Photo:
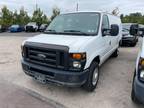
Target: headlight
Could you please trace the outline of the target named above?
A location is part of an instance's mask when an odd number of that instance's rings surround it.
[[[77,61],[74,61],[73,63],[73,67],[76,68],[81,68],[81,63]]]
[[[70,56],[70,60],[69,62],[70,70],[76,71],[74,70],[78,71],[82,70],[84,68],[86,61],[86,53],[71,53]]]
[[[144,80],[144,71],[143,69],[140,73],[140,78]]]

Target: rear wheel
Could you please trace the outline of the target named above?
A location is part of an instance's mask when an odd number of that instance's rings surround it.
[[[99,78],[99,67],[98,63],[94,61],[95,62],[92,62],[91,66],[90,66],[88,78],[85,84],[83,85],[84,89],[90,92],[94,91],[97,85]]]
[[[135,47],[136,46],[136,42],[134,43],[133,44],[132,42],[131,47]]]

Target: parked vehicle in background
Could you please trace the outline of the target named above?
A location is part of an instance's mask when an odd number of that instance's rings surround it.
[[[133,47],[137,44],[138,40],[138,35],[130,35],[129,31],[130,33],[130,29],[131,25],[137,25],[138,27],[138,24],[128,23],[123,23],[122,27],[123,25],[122,34],[122,44],[123,46],[127,45],[125,46],[131,46]]]
[[[131,96],[132,100],[136,103],[143,103],[144,105],[144,37],[143,39],[142,46],[140,50],[137,58],[135,71],[134,73],[133,82]],[[144,34],[144,28],[139,28],[139,29],[136,27],[132,27],[131,29],[131,33],[132,35],[136,35],[138,32],[138,30],[141,31],[142,35],[141,33],[142,38]]]
[[[1,25],[0,26],[0,32],[4,32],[7,31],[7,28]]]
[[[40,26],[38,31],[43,32],[45,31],[48,25],[49,24],[41,24],[41,26]]]
[[[28,23],[25,27],[25,31],[28,32],[34,32],[38,31],[38,26],[36,22],[32,22]]]
[[[139,23],[139,27],[140,31],[139,29],[138,33],[141,37],[142,35],[143,37],[144,31],[142,30],[144,27],[144,25],[140,24]]]
[[[99,78],[99,68],[105,61],[107,59],[111,56],[116,57],[118,56],[118,50],[122,35],[122,27],[120,18],[107,13],[101,12],[77,12],[75,13],[61,14],[54,19],[48,27],[43,34],[37,36],[29,39],[25,41],[22,45],[22,66],[25,73],[38,81],[42,83],[54,83],[67,86],[74,87],[78,87],[83,86],[87,91],[92,91],[96,88]]]
[[[13,25],[9,28],[10,32],[20,32],[24,31],[24,27],[19,25]]]

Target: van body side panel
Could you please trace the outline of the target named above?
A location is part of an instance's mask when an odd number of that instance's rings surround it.
[[[120,18],[109,14],[105,14],[108,15],[110,25],[113,24],[117,24],[119,27],[119,34],[116,36],[104,36],[103,38],[101,30],[102,21],[102,18],[103,14],[101,14],[101,18],[99,32],[97,36],[95,36],[91,39],[90,39],[88,43],[84,44],[84,46],[79,49],[79,52],[86,52],[87,54],[87,62],[85,66],[85,69],[87,69],[90,65],[94,59],[95,57],[99,56],[100,58],[100,62],[99,66],[100,65],[103,63],[104,63],[105,60],[110,57],[113,52],[119,47],[119,43],[122,37],[122,31],[121,33],[122,27]]]

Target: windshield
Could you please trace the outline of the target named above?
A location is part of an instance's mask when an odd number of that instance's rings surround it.
[[[16,28],[20,26],[18,25],[13,25],[10,27],[16,27]]]
[[[96,35],[98,33],[100,18],[100,14],[96,13],[74,13],[70,14],[65,14],[57,16],[52,22],[47,29],[46,32],[58,33],[71,34],[81,34],[85,35],[83,34]]]
[[[35,22],[31,22],[26,25],[36,25],[36,23]]]
[[[39,27],[43,27],[42,28],[46,26],[46,24],[43,24]]]

